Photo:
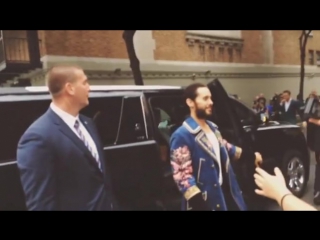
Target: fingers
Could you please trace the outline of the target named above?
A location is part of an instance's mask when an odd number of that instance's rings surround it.
[[[264,192],[262,190],[256,189],[255,188],[255,193],[262,196],[265,196]]]
[[[282,172],[281,171],[277,166],[274,170],[274,172],[277,177],[282,176]]]
[[[255,180],[256,185],[257,185],[261,190],[263,185],[259,180]]]
[[[256,167],[256,172],[263,177],[265,177],[269,176],[269,174],[261,168],[259,166],[257,169]]]
[[[255,161],[255,165],[258,169],[260,167],[262,163],[262,159],[256,159]]]
[[[257,174],[254,174],[255,181],[256,180],[260,182],[264,181],[263,180],[263,177]]]

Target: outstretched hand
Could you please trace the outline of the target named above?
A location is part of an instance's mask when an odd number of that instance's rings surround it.
[[[255,165],[256,167],[260,167],[263,161],[261,154],[259,152],[255,152]]]
[[[259,195],[278,201],[278,199],[282,197],[285,194],[290,193],[290,190],[286,187],[286,183],[283,175],[279,168],[274,168],[275,175],[271,175],[267,173],[267,172],[260,168],[256,168],[256,173],[254,175],[256,185],[261,189],[256,189],[255,192]]]

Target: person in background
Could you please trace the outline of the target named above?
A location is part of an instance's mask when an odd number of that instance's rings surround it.
[[[259,96],[256,96],[253,101],[252,108],[256,113],[257,111],[257,109]]]
[[[274,168],[275,176],[271,175],[265,171],[261,168],[257,168],[254,176],[256,185],[260,188],[255,190],[256,194],[269,198],[276,201],[281,208],[285,211],[292,211],[296,210],[300,211],[304,211],[308,210],[313,211],[317,211],[317,209],[300,199],[293,195],[286,185],[284,177],[282,173],[279,168]]]
[[[308,139],[309,147],[311,150],[315,152],[316,167],[315,171],[314,192],[314,204],[319,205],[320,205],[320,119],[310,118],[307,125],[307,134],[308,138],[312,138],[313,139]]]
[[[260,103],[262,103],[265,107],[267,102],[267,101],[263,93],[261,93],[258,95],[258,99]]]
[[[281,116],[281,120],[289,122],[293,124],[297,124],[297,114],[299,114],[300,106],[298,101],[292,99],[291,97],[291,93],[289,90],[285,90],[282,95],[281,107],[280,108]]]
[[[303,106],[304,104],[304,102],[302,98],[300,92],[297,96],[297,101],[299,102],[300,106]]]
[[[266,108],[267,108],[267,114],[270,116],[274,115],[273,114],[273,103],[272,99],[270,99],[268,104]]]

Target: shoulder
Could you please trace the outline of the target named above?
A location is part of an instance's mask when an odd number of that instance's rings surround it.
[[[207,120],[207,122],[208,124],[216,129],[218,129],[218,127],[214,122]]]
[[[172,135],[173,136],[177,136],[175,137],[179,136],[183,136],[185,137],[187,135],[192,135],[184,125],[183,124],[178,128],[176,130]]]
[[[37,140],[42,139],[42,140],[46,139],[51,136],[52,136],[52,128],[53,126],[51,122],[49,121],[48,120],[46,115],[44,114],[34,121],[26,130],[20,139],[19,143],[33,140]]]
[[[173,145],[177,143],[182,144],[186,144],[191,137],[193,137],[193,134],[189,132],[185,126],[181,125],[180,127],[176,129],[172,135],[171,134],[170,140],[171,146],[173,143]]]

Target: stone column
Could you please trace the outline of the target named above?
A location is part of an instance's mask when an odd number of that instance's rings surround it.
[[[274,57],[273,40],[273,34],[272,30],[264,30],[263,29],[261,38],[262,36],[264,59],[264,63],[267,64],[273,64],[274,62]]]

